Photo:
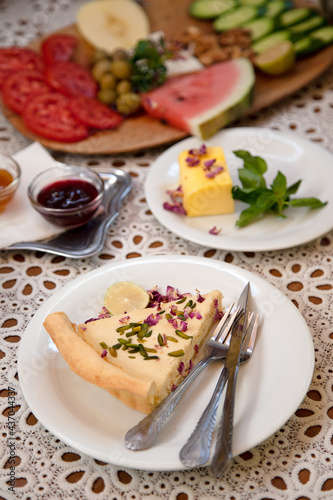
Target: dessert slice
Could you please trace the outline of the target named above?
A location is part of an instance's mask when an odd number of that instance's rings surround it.
[[[144,413],[148,413],[159,404],[186,375],[193,365],[193,360],[203,342],[207,337],[213,325],[220,317],[222,294],[217,289],[205,295],[187,296],[168,302],[162,303],[157,307],[133,311],[129,314],[117,315],[106,318],[92,320],[77,326],[71,322],[66,314],[62,312],[53,313],[46,317],[44,326],[71,369],[78,375],[87,381],[105,389],[111,394],[122,401],[127,405]]]
[[[191,217],[196,216],[228,214],[234,212],[234,201],[232,195],[232,181],[223,151],[221,147],[207,147],[203,144],[200,148],[183,151],[179,156],[180,180],[183,196],[183,206],[187,215]]]

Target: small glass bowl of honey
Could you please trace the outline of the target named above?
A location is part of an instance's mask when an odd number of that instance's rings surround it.
[[[20,168],[16,161],[9,156],[0,153],[0,213],[4,211],[7,206],[12,199],[19,184],[20,180],[21,173]]]

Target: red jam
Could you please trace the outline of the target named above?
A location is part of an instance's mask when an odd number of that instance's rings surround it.
[[[59,209],[70,209],[83,207],[97,197],[98,192],[94,185],[86,181],[74,179],[69,179],[67,180],[61,180],[49,185],[42,189],[37,198],[38,203],[48,208]]]
[[[43,212],[43,215],[48,221],[60,226],[69,227],[75,227],[85,224],[90,220],[97,210],[101,201],[98,197],[98,190],[93,184],[87,181],[78,179],[67,179],[57,181],[44,187],[37,195],[37,202],[47,209],[53,209],[60,210],[55,213]]]

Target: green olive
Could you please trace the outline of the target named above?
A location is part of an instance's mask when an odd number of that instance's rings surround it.
[[[108,55],[105,51],[98,49],[97,49],[93,52],[92,57],[92,63],[95,63],[100,60],[108,57]]]
[[[99,81],[102,75],[110,71],[110,63],[109,59],[105,58],[98,60],[92,67],[91,73],[93,77],[96,81]]]
[[[115,89],[116,87],[117,81],[115,77],[112,73],[107,73],[109,72],[102,74],[99,80],[99,83],[100,89]]]
[[[127,79],[130,77],[131,73],[131,66],[128,60],[115,60],[110,63],[110,67],[111,71],[115,76],[118,79]]]
[[[116,86],[116,90],[118,94],[122,94],[131,92],[132,88],[130,81],[128,80],[123,79],[118,82]]]
[[[114,61],[119,60],[124,60],[128,59],[128,55],[126,51],[123,49],[116,49],[112,54],[112,58]]]
[[[128,115],[133,113],[140,109],[141,105],[141,99],[139,95],[133,92],[129,92],[129,93],[120,94],[117,98],[115,103],[118,111],[119,112],[124,115]]]
[[[111,104],[115,101],[116,97],[116,93],[114,89],[102,89],[98,92],[97,96],[100,101],[106,104]]]

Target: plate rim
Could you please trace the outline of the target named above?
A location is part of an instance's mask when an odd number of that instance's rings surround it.
[[[280,250],[295,247],[312,241],[319,237],[323,236],[333,229],[333,217],[323,217],[322,229],[314,231],[312,234],[300,239],[296,236],[300,233],[295,231],[293,241],[283,241],[277,244],[273,243],[278,240],[278,238],[266,244],[256,244],[256,242],[251,242],[244,245],[244,239],[239,242],[231,243],[229,235],[226,242],[223,242],[223,227],[222,233],[216,236],[212,236],[208,232],[204,233],[199,229],[189,229],[194,231],[195,235],[185,236],[187,225],[179,223],[182,216],[168,212],[162,208],[162,201],[159,206],[154,199],[154,188],[162,188],[162,185],[153,185],[153,178],[155,171],[161,163],[175,152],[190,147],[195,147],[194,144],[199,145],[203,143],[210,145],[215,145],[225,136],[242,133],[245,134],[270,134],[273,138],[275,137],[288,140],[297,145],[303,145],[330,157],[333,162],[333,157],[332,153],[319,145],[311,142],[305,138],[300,136],[294,136],[292,132],[279,131],[265,127],[232,127],[220,131],[212,138],[206,141],[200,139],[195,137],[189,137],[182,140],[166,149],[151,165],[145,181],[144,190],[148,206],[157,220],[161,224],[173,233],[187,240],[198,244],[207,247],[230,251],[263,251]],[[317,210],[328,210],[333,213],[332,201],[325,205],[327,206]],[[329,171],[331,176],[333,182],[333,172]],[[253,226],[258,223],[254,221]],[[167,162],[171,163],[169,159]]]
[[[159,264],[177,262],[193,265],[198,264],[217,268],[222,272],[226,272],[232,275],[243,283],[251,279],[260,289],[260,285],[267,287],[274,291],[276,287],[252,272],[231,264],[213,259],[209,259],[199,256],[161,255],[160,256],[142,257],[135,259],[106,264],[79,276],[62,287],[39,308],[27,327],[21,341],[18,356],[18,372],[22,393],[28,405],[42,425],[63,441],[77,450],[90,456],[114,464],[136,469],[151,471],[164,471],[187,470],[182,464],[168,463],[161,467],[160,462],[142,465],[143,457],[133,452],[133,459],[124,459],[120,456],[114,458],[109,456],[107,461],[104,453],[94,452],[86,445],[75,442],[69,437],[62,434],[60,430],[44,421],[44,415],[40,418],[40,407],[36,407],[36,401],[39,395],[35,393],[36,386],[32,392],[22,375],[25,367],[24,362],[27,346],[31,347],[31,331],[35,332],[34,327],[46,313],[55,308],[60,296],[71,294],[88,279],[96,279],[102,274],[126,267],[148,265],[153,261]],[[311,366],[307,367],[307,381],[302,380],[302,389],[290,408],[274,425],[274,429],[267,436],[267,432],[254,442],[250,440],[246,445],[246,450],[237,451],[237,455],[260,444],[264,440],[268,438],[290,418],[299,406],[305,396],[312,379],[315,359],[312,336],[304,318],[299,311],[283,293],[287,306],[291,309],[297,320],[301,322],[305,329],[308,347],[307,357],[311,356]]]

